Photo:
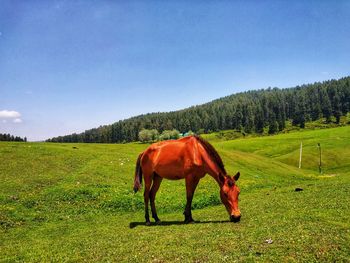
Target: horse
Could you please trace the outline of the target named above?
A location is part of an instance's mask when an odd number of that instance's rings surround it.
[[[191,206],[194,193],[199,180],[207,174],[213,177],[220,187],[220,197],[229,215],[230,222],[239,222],[241,217],[241,213],[238,207],[238,198],[240,190],[236,183],[240,176],[240,171],[234,176],[227,175],[222,159],[212,145],[201,137],[196,135],[192,135],[176,140],[170,140],[151,144],[147,149],[138,156],[136,164],[134,183],[134,191],[135,193],[141,189],[143,176],[144,180],[144,193],[145,215],[146,225],[150,225],[148,205],[150,200],[152,216],[156,223],[161,222],[157,215],[155,204],[155,197],[163,178],[171,180],[185,179],[187,201],[184,213],[185,218],[184,223],[190,223],[194,222],[191,211]]]

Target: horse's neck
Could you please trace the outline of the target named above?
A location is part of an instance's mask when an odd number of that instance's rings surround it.
[[[219,185],[220,186],[221,186],[221,182],[219,178],[219,175],[220,173],[224,175],[225,173],[225,172],[221,170],[221,168],[217,165],[215,161],[212,160],[209,156],[210,155],[204,154],[203,157],[204,160],[206,165],[205,165],[207,170],[206,172],[216,180]]]
[[[220,187],[222,187],[223,183],[221,182],[219,178],[219,174],[212,174],[208,172],[209,175],[214,178],[214,179],[217,183],[219,186]]]

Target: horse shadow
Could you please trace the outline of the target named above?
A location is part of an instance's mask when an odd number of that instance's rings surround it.
[[[228,220],[212,220],[208,221],[195,221],[191,223],[186,223],[183,221],[161,221],[157,223],[153,222],[152,221],[150,225],[146,226],[148,227],[163,226],[180,225],[199,224],[211,224],[232,223]],[[131,229],[132,229],[138,226],[145,226],[145,222],[130,222],[129,227]]]

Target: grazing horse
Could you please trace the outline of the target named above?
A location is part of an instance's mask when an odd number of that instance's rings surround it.
[[[191,213],[191,205],[195,189],[200,179],[204,177],[207,173],[215,179],[220,188],[220,197],[228,212],[231,221],[236,222],[240,220],[241,214],[238,205],[238,196],[240,191],[236,183],[240,175],[239,171],[234,177],[227,175],[223,162],[219,155],[212,145],[202,138],[198,136],[189,136],[180,139],[155,143],[149,146],[144,152],[139,155],[136,165],[134,184],[134,189],[135,193],[141,189],[142,175],[144,178],[144,196],[146,225],[150,225],[148,205],[150,199],[152,216],[156,222],[160,222],[156,212],[155,201],[155,197],[163,178],[172,180],[185,179],[186,184],[187,202],[184,214],[185,218],[184,222],[189,223],[194,221]]]

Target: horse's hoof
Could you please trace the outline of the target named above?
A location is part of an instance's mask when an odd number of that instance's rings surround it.
[[[150,226],[151,224],[149,221],[145,223],[146,226]]]
[[[195,222],[193,219],[187,219],[183,222],[186,224],[191,224]]]
[[[159,219],[155,221],[156,224],[160,224],[161,222],[161,220]]]

